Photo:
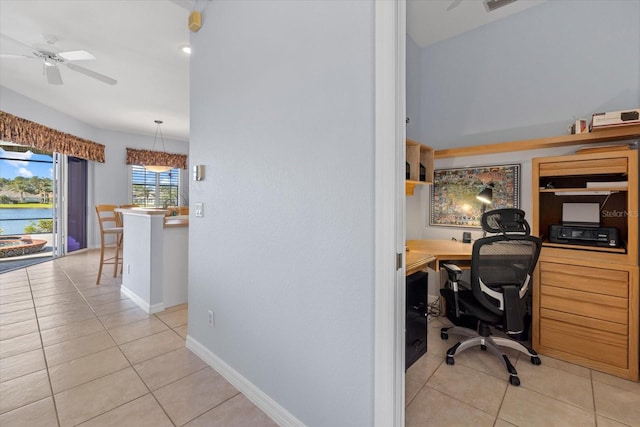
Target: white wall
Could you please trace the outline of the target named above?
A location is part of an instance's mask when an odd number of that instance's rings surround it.
[[[0,86],[0,109],[16,116],[39,123],[48,127],[105,145],[105,163],[88,162],[88,204],[87,208],[88,216],[87,224],[88,228],[88,248],[99,247],[99,230],[94,208],[95,204],[127,204],[130,200],[130,194],[128,177],[130,173],[125,161],[127,148],[151,149],[153,145],[153,136],[144,136],[106,130],[97,128],[35,101],[5,87]],[[188,142],[169,140],[165,139],[166,151],[183,154],[188,154]],[[185,170],[180,178],[188,180],[188,174]],[[188,187],[185,192],[188,198]]]
[[[259,1],[211,2],[203,15],[203,28],[192,35],[190,157],[206,167],[206,180],[190,185],[191,203],[204,202],[204,218],[191,218],[189,241],[189,337],[295,418],[308,426],[369,426],[373,424],[374,248],[374,56],[374,24],[373,1],[334,1]],[[207,312],[215,310],[215,328],[208,327]]]

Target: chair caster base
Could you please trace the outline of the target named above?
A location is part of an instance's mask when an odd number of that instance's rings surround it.
[[[519,386],[520,385],[520,381],[518,377],[513,375],[509,377],[509,381],[511,385],[515,386]]]

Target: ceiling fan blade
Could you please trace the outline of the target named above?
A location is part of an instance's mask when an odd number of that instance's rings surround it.
[[[31,60],[33,59],[37,59],[36,57],[24,55],[8,54],[0,54],[0,58],[5,59],[27,59]]]
[[[91,60],[96,59],[94,55],[89,52],[85,50],[78,50],[74,51],[59,52],[57,55],[67,60]]]
[[[2,40],[13,44],[22,49],[27,51],[32,52],[35,50],[33,47],[26,44],[10,37],[2,33],[0,33],[0,39],[4,39]]]
[[[64,63],[64,65],[73,70],[91,77],[110,85],[114,85],[118,82],[114,79],[109,77],[91,70],[85,68],[72,63]]]
[[[446,11],[449,11],[459,6],[462,1],[463,0],[453,0],[450,5],[446,8]]]
[[[50,84],[57,85],[62,85],[63,83],[59,68],[57,65],[44,65],[44,67],[48,83]]]

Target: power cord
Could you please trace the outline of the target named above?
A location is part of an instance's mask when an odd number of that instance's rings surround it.
[[[440,306],[440,296],[438,296],[434,301],[429,304],[428,303],[427,314],[429,318],[430,319],[437,318],[441,316],[442,314]]]

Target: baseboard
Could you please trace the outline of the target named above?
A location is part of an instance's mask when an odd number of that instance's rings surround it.
[[[275,422],[280,426],[301,427],[305,425],[261,390],[213,353],[189,335],[186,340],[186,347],[199,357],[239,390],[242,394],[270,417]]]
[[[160,303],[151,305],[143,299],[133,292],[124,286],[121,286],[121,292],[123,293],[148,314],[158,313],[159,312],[164,311],[164,304]]]

